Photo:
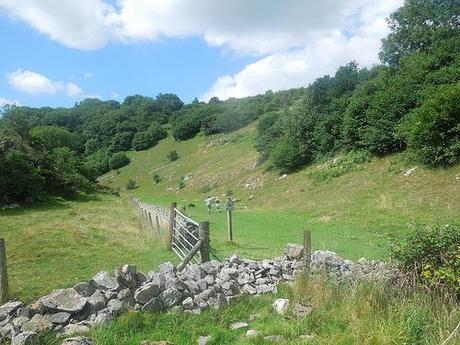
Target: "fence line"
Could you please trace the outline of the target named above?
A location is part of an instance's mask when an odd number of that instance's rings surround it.
[[[151,229],[154,236],[162,237],[168,233],[168,248],[174,252],[182,261],[177,268],[180,270],[194,262],[199,264],[210,260],[209,231],[209,222],[199,223],[187,216],[184,211],[177,210],[177,203],[172,203],[169,211],[159,206],[144,203],[133,197],[129,197],[129,202],[138,212],[140,220],[146,227]]]
[[[139,199],[135,198],[130,198],[130,203],[137,211],[139,215],[141,221],[146,227],[151,229],[152,233],[155,237],[160,237],[167,232],[169,225],[169,212],[165,209],[161,207],[154,205],[143,203]]]

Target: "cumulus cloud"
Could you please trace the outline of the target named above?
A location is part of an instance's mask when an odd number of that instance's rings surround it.
[[[370,3],[362,6],[356,16],[341,30],[333,30],[325,35],[313,40],[303,48],[284,50],[267,56],[247,66],[239,72],[233,75],[226,75],[218,78],[211,88],[200,98],[206,101],[215,96],[224,99],[231,97],[241,97],[259,94],[269,89],[274,91],[307,85],[315,79],[326,74],[334,74],[337,67],[353,60],[358,62],[361,67],[368,67],[378,62],[378,52],[382,39],[388,32],[385,18],[393,11],[401,5],[401,0],[391,0],[384,3]]]
[[[223,98],[252,95],[268,88],[277,89],[304,85],[324,73],[332,73],[338,65],[355,58],[362,66],[377,62],[377,51],[381,40],[387,32],[385,17],[402,4],[403,0],[374,1],[370,0],[282,0],[221,0],[217,2],[213,0],[64,0],[57,1],[0,0],[0,6],[13,18],[23,21],[52,39],[72,48],[91,50],[102,48],[111,42],[124,42],[151,41],[171,38],[200,37],[210,45],[244,55],[257,56],[260,60],[248,66],[237,74],[220,77],[202,98],[206,99],[213,95]]]
[[[69,47],[85,50],[90,50],[100,48],[106,45],[114,34],[113,25],[111,24],[114,7],[102,0],[61,0],[57,1],[49,0],[38,1],[28,0],[0,0],[0,7],[7,11],[11,18],[25,22],[38,31],[48,36],[52,39]]]
[[[15,89],[32,95],[46,94],[50,95],[54,95],[58,93],[63,93],[70,97],[74,97],[80,95],[83,91],[77,84],[70,82],[53,81],[45,76],[32,71],[21,69],[17,69],[17,70],[8,74],[7,78],[10,86]]]

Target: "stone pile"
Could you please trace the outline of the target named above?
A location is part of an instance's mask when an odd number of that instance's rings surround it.
[[[209,307],[216,308],[229,304],[243,294],[255,295],[277,291],[277,286],[280,281],[292,282],[302,266],[303,251],[301,246],[289,244],[284,257],[260,261],[246,260],[234,255],[222,263],[214,260],[198,265],[187,266],[182,272],[177,272],[171,263],[160,264],[159,270],[146,274],[139,272],[131,264],[116,268],[113,275],[106,272],[99,272],[89,281],[76,284],[73,288],[56,290],[27,306],[17,300],[0,306],[0,344],[2,339],[11,340],[13,345],[26,344],[34,344],[39,334],[45,331],[52,330],[68,336],[87,332],[91,327],[106,324],[116,317],[130,309],[152,312],[174,309],[186,313],[200,313],[202,309]],[[359,275],[363,277],[383,274],[385,265],[373,262],[354,263],[342,259],[332,252],[318,251],[312,254],[312,270],[324,270],[340,277]],[[83,337],[67,339],[67,344],[88,344],[90,340]]]

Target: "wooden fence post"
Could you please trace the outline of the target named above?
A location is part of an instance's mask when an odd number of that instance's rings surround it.
[[[209,251],[210,247],[209,226],[209,221],[205,221],[207,222],[201,222],[199,225],[199,238],[202,242],[201,248],[200,250],[201,258],[202,262],[206,262],[210,260],[210,255]]]
[[[172,247],[173,233],[174,233],[175,221],[177,202],[173,202],[170,207],[169,222],[169,230],[168,243],[168,247],[171,251]]]
[[[159,218],[158,213],[157,215],[156,213],[155,218],[156,231],[159,236],[161,235],[160,229]]]
[[[152,219],[151,212],[149,210],[148,214],[149,222],[152,232],[153,234],[154,232],[153,222]]]
[[[9,298],[8,287],[7,265],[6,250],[5,240],[2,238],[0,238],[0,304],[3,304],[7,302]]]
[[[228,232],[228,241],[233,242],[233,227],[232,216],[232,212],[231,210],[227,210],[227,214]]]
[[[310,272],[311,254],[311,231],[309,230],[305,230],[304,233],[304,259],[303,266],[305,274]]]

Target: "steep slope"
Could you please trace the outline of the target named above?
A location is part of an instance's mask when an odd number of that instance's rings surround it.
[[[252,124],[236,132],[206,137],[197,137],[188,141],[176,142],[169,137],[150,150],[130,153],[132,164],[115,172],[111,172],[101,177],[101,182],[114,188],[124,188],[129,179],[134,179],[139,187],[131,192],[145,201],[166,206],[172,201],[177,201],[180,206],[197,205],[186,210],[199,220],[210,219],[214,246],[221,255],[236,251],[246,256],[259,257],[279,254],[286,242],[292,241],[300,242],[302,230],[308,228],[313,231],[313,247],[331,249],[349,258],[370,257],[380,257],[386,254],[389,243],[395,235],[406,230],[410,222],[433,223],[458,222],[460,214],[460,166],[447,169],[429,170],[419,167],[405,174],[413,165],[406,163],[402,154],[381,158],[355,157],[347,154],[283,177],[267,169],[266,165],[258,166],[258,155],[254,148],[256,125]],[[230,190],[238,201],[235,215],[235,244],[229,245],[226,241],[226,220],[223,214],[207,214],[203,202],[207,195],[224,197]],[[181,158],[171,163],[166,157],[171,150],[176,150]],[[153,178],[156,173],[162,181],[156,184]]]

